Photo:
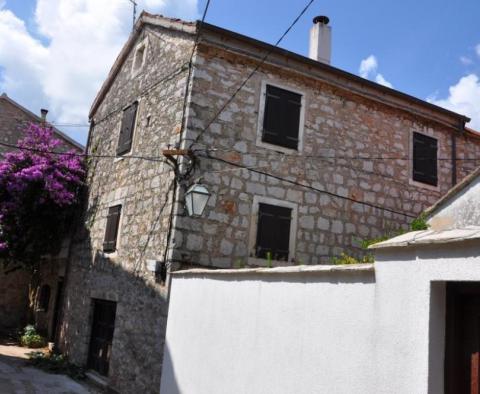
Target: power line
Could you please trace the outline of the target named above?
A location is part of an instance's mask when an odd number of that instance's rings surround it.
[[[225,149],[214,148],[195,149],[194,152],[201,152],[205,151],[218,152],[233,152],[242,155],[267,157],[270,155],[277,155],[280,157],[291,157],[300,159],[309,158],[314,158],[324,160],[340,159],[349,160],[363,160],[367,161],[371,160],[376,161],[387,160],[396,161],[394,160],[407,161],[415,159],[431,159],[431,157],[425,157],[419,156],[415,157],[403,156],[395,157],[373,156],[338,156],[316,155],[289,154],[273,150],[270,152],[265,152],[243,153],[233,148]],[[447,158],[437,157],[437,161],[480,161],[480,158]],[[323,148],[326,149],[335,149],[333,148]]]
[[[233,162],[220,158],[212,156],[208,153],[203,157],[225,163],[226,164],[241,168],[247,169],[249,171],[257,173],[263,175],[288,183],[324,194],[337,198],[373,208],[408,217],[413,218],[417,217],[405,212],[397,211],[393,209],[387,208],[363,201],[357,200],[353,198],[345,196],[340,195],[332,192],[314,187],[313,186],[272,174],[252,168],[247,167],[237,163]]]
[[[208,123],[200,132],[194,140],[191,146],[195,145],[198,141],[200,137],[211,125],[217,118],[233,100],[236,96],[264,63],[274,50],[282,41],[285,37],[295,25],[313,3],[316,0],[310,0],[307,4],[289,26],[282,35],[276,42],[272,48],[268,51],[247,77],[239,86],[210,121]]]
[[[38,153],[45,153],[64,156],[80,157],[87,158],[98,158],[102,159],[106,158],[111,159],[137,159],[158,162],[167,162],[163,157],[153,156],[124,155],[120,156],[114,155],[99,155],[83,153],[69,152],[65,152],[46,150],[21,146],[16,145],[3,142],[0,142],[0,146],[2,146],[14,149],[28,151]]]
[[[132,30],[133,30],[135,26],[136,16],[137,4],[135,0],[128,0],[132,3],[133,7],[133,17]]]
[[[159,85],[176,76],[187,69],[188,63],[186,62],[181,65],[162,77],[158,80],[151,84],[141,91],[137,97],[142,97]],[[131,100],[129,102],[120,106],[106,114],[106,115],[95,122],[95,126],[109,118],[111,116],[123,110],[127,105],[131,103]],[[165,94],[162,98],[168,97]]]
[[[196,36],[192,50],[189,62],[191,64],[194,54],[199,42],[201,34],[201,31],[203,27],[204,21],[205,21],[208,10],[210,4],[210,0],[207,0],[199,27],[198,27]]]

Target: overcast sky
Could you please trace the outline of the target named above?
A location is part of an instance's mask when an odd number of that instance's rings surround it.
[[[323,14],[330,16],[333,32],[333,46],[332,65],[423,99],[428,100],[471,117],[473,127],[480,130],[480,26],[478,22],[480,0],[464,0],[460,2],[441,0],[407,0],[397,1],[371,0],[367,2],[332,0],[318,0],[281,45],[290,50],[306,55],[308,46],[308,32],[313,16]],[[131,30],[132,8],[129,0],[0,0],[0,90],[36,113],[43,107],[50,109],[49,119],[60,124],[86,125],[89,106]],[[212,0],[206,21],[271,43],[275,42],[306,2],[305,0]],[[138,0],[140,10],[191,20],[199,18],[206,0]],[[86,141],[87,127],[60,127],[82,143]]]

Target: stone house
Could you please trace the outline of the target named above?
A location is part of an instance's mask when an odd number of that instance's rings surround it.
[[[40,279],[33,304],[33,316],[38,329],[49,339],[53,339],[56,324],[59,314],[65,263],[67,246],[66,244],[61,253],[52,259],[51,263],[41,272]],[[0,265],[0,332],[9,332],[25,325],[29,308],[29,298],[30,274],[15,267],[9,267],[5,270]],[[41,117],[36,115],[3,93],[0,97],[0,157],[5,153],[15,149],[1,144],[12,145],[17,145],[29,123],[45,123],[47,111],[43,109]],[[84,147],[61,131],[53,127],[55,137],[63,142],[61,149],[83,152]]]
[[[480,150],[480,136],[465,127],[468,118],[346,72],[329,65],[329,26],[326,17],[316,18],[312,32],[311,59],[206,23],[193,23],[142,13],[91,107],[88,153],[107,157],[90,157],[88,202],[73,244],[66,276],[66,295],[60,345],[74,362],[87,365],[105,385],[120,392],[158,392],[168,305],[168,270],[199,266],[215,268],[272,266],[326,263],[343,252],[360,256],[359,240],[380,236],[405,226],[471,171]],[[211,194],[202,216],[188,216],[184,207],[185,191],[199,182]]]

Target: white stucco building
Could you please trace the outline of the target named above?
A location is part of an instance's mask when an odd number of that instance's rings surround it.
[[[428,211],[430,230],[408,233],[373,246],[376,257],[375,265],[343,266],[301,266],[285,268],[238,270],[193,270],[177,273],[173,279],[161,393],[263,393],[430,393],[479,393],[480,362],[480,169],[453,189]]]

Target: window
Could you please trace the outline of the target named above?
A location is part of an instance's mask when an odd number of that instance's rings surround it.
[[[138,102],[135,102],[123,111],[123,115],[120,133],[117,149],[117,155],[121,155],[126,153],[131,150],[132,143],[135,124]]]
[[[108,212],[106,228],[104,241],[103,246],[103,252],[113,252],[116,250],[119,225],[121,210],[121,204],[116,206],[110,207]]]
[[[291,149],[299,150],[299,140],[302,104],[302,95],[277,87],[267,84],[265,90],[265,100],[261,141],[267,143]]]
[[[50,297],[51,290],[49,285],[44,285],[40,287],[38,301],[37,307],[37,311],[39,311],[48,312]]]
[[[289,255],[290,235],[290,231],[292,215],[292,208],[284,207],[263,203],[259,203],[258,208],[258,222],[256,240],[256,257],[267,259],[288,261]]]
[[[413,172],[412,176],[413,180],[419,182],[434,186],[437,186],[438,181],[437,176],[437,152],[438,148],[437,139],[419,133],[413,132]]]
[[[138,45],[135,51],[132,67],[132,75],[133,77],[137,75],[139,73],[143,66],[145,61],[146,49],[146,43],[145,41]]]

